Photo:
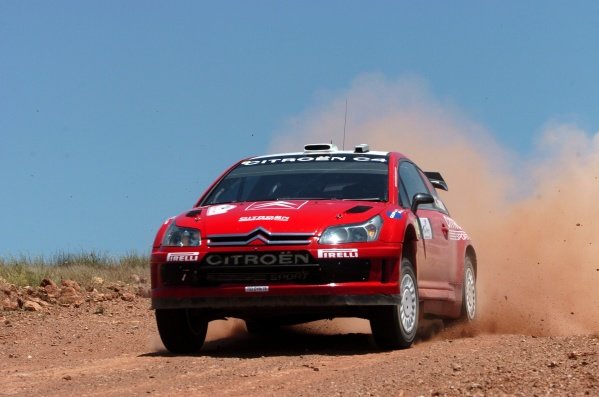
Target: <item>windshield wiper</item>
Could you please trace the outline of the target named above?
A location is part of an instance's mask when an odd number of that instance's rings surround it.
[[[331,198],[317,197],[278,197],[274,200],[280,201],[278,200],[328,200]]]
[[[385,199],[377,197],[373,197],[371,198],[344,198],[341,200],[348,201],[370,201],[381,202],[385,201]]]
[[[370,201],[381,202],[385,201],[385,199],[378,197],[355,198],[328,197],[280,197],[275,200],[331,200],[354,201]]]
[[[209,206],[216,205],[229,204],[236,203],[234,204],[241,203],[241,201],[221,201],[223,202],[219,202],[205,203],[201,204],[201,206]]]

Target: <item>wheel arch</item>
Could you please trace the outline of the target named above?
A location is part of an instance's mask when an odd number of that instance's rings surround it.
[[[415,229],[413,225],[409,224],[406,229],[402,246],[401,258],[405,258],[409,259],[412,264],[414,271],[417,277],[418,272],[417,253],[417,241],[418,241]]]
[[[465,256],[470,258],[471,260],[475,276],[476,278],[478,275],[477,262],[477,258],[476,253],[472,245],[468,245],[465,252]]]

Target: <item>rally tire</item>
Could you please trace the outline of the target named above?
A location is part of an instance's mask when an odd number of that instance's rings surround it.
[[[371,330],[376,344],[382,349],[388,350],[409,348],[412,344],[417,334],[420,307],[417,280],[412,264],[408,259],[404,258],[401,263],[400,286],[401,303],[398,305],[377,307],[375,312],[370,319]]]
[[[460,318],[462,321],[471,322],[476,318],[477,306],[476,274],[472,263],[472,259],[466,255],[464,263],[464,277],[462,291],[462,301],[461,314]]]
[[[198,312],[185,309],[156,309],[156,318],[159,334],[164,345],[169,352],[176,354],[191,354],[199,352],[204,343],[206,337],[208,322]]]

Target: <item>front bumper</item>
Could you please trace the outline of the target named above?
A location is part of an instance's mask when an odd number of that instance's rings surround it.
[[[177,309],[181,308],[215,310],[225,313],[234,313],[240,310],[245,311],[253,308],[263,310],[270,308],[278,308],[284,311],[294,309],[309,311],[311,307],[326,311],[326,308],[337,309],[356,307],[368,307],[386,305],[396,305],[400,303],[399,287],[398,283],[382,283],[378,281],[367,281],[350,283],[319,285],[306,285],[288,284],[255,286],[242,286],[238,285],[210,288],[176,287],[156,288],[152,290],[152,308],[157,309]]]
[[[287,307],[325,310],[331,308],[367,307],[399,304],[399,248],[397,244],[360,245],[359,256],[353,257],[323,258],[316,249],[304,250],[311,255],[310,263],[242,264],[221,263],[214,265],[206,262],[206,253],[200,252],[196,261],[184,262],[167,262],[166,252],[154,252],[152,256],[152,308],[157,309],[211,309],[227,312],[254,308]],[[288,252],[297,252],[288,247],[275,248],[270,247],[255,251],[246,251],[278,254],[283,251],[282,259],[289,259]],[[229,250],[210,250],[229,254]],[[242,257],[243,252],[230,258]]]
[[[220,310],[225,309],[230,309],[235,310],[249,308],[288,307],[299,308],[297,307],[307,308],[311,307],[364,306],[396,305],[400,303],[400,294],[378,294],[376,295],[328,295],[278,296],[232,297],[225,298],[213,297],[152,297],[152,309],[216,309]]]

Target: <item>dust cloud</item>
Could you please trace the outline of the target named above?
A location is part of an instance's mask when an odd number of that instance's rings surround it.
[[[346,98],[348,105],[345,149],[361,143],[369,143],[371,150],[398,151],[407,155],[424,169],[441,171],[451,191],[440,193],[455,219],[471,235],[478,257],[479,318],[477,327],[483,332],[559,335],[599,333],[599,189],[599,135],[585,132],[572,125],[548,123],[538,135],[536,150],[525,159],[503,148],[482,125],[468,119],[452,103],[434,98],[423,81],[413,77],[390,81],[376,74],[358,77],[345,93],[320,93],[314,107],[285,124],[272,143],[271,151],[301,151],[305,143],[333,142],[342,147]]]

